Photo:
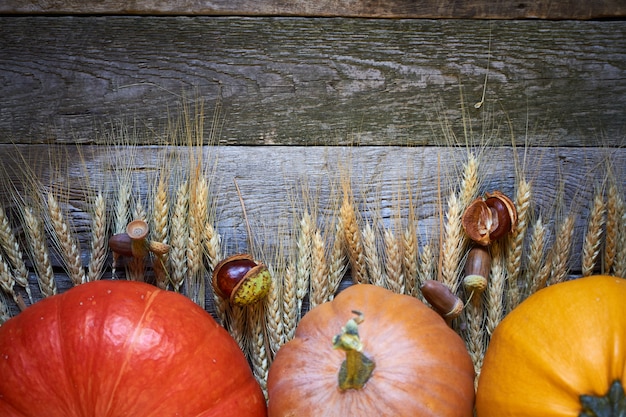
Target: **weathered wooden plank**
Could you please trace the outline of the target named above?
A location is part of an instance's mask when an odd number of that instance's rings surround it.
[[[533,18],[552,19],[588,19],[625,16],[626,12],[626,5],[621,0],[595,0],[591,2],[583,0],[562,0],[546,2],[536,1],[524,2],[509,0],[495,2],[486,0],[425,0],[417,2],[410,0],[390,0],[383,2],[336,0],[309,1],[305,0],[288,1],[272,0],[253,1],[247,0],[222,0],[208,1],[190,0],[171,2],[148,0],[125,2],[117,0],[87,1],[60,0],[54,1],[33,1],[5,0],[0,5],[0,13],[91,14],[143,14],[228,15],[336,16],[353,17],[417,18],[455,18],[508,19]]]
[[[195,148],[193,155],[197,158],[202,152],[206,167],[213,167],[211,197],[216,209],[216,229],[221,234],[225,255],[248,250],[247,234],[240,200],[233,181],[239,185],[258,250],[263,249],[267,255],[266,262],[276,263],[277,246],[285,257],[294,252],[298,221],[306,203],[315,208],[319,227],[323,229],[337,217],[337,204],[341,200],[340,179],[349,175],[356,205],[364,222],[376,222],[382,227],[401,231],[408,216],[410,193],[418,220],[418,238],[420,247],[429,242],[437,247],[440,233],[440,209],[446,210],[447,197],[460,186],[460,173],[468,151],[462,148],[406,147],[228,147]],[[515,160],[524,165],[523,175],[532,182],[532,220],[541,217],[548,228],[548,247],[555,238],[556,229],[565,215],[572,213],[576,220],[572,241],[571,270],[574,275],[580,271],[582,244],[595,191],[605,186],[606,172],[610,168],[616,176],[622,197],[626,197],[626,149],[590,148],[540,148],[520,149],[490,147],[475,151],[480,161],[480,192],[498,189],[514,197],[516,178]],[[173,197],[177,180],[190,170],[190,150],[185,147],[111,147],[83,146],[80,153],[73,147],[67,147],[67,161],[63,162],[54,149],[43,145],[0,145],[0,153],[5,171],[1,184],[6,185],[12,181],[24,185],[23,165],[20,154],[44,186],[70,187],[65,207],[80,241],[83,263],[89,263],[90,207],[85,196],[87,187],[103,190],[107,195],[108,209],[112,210],[116,200],[117,174],[127,172],[131,175],[135,189],[144,205],[150,206],[152,187],[158,175],[170,172]],[[16,207],[5,186],[0,194],[0,202],[7,212],[18,235],[20,230]],[[59,270],[58,278],[60,288],[71,286],[68,278]],[[32,195],[32,186],[20,193],[25,199]]]
[[[510,145],[511,134],[500,129],[510,120],[514,136],[535,146],[566,146],[623,145],[626,98],[626,21],[508,21],[345,19],[182,17],[0,17],[0,143],[101,143],[113,121],[138,119],[146,129],[155,132],[144,140],[153,144],[184,92],[205,98],[209,108],[220,98],[226,115],[219,143],[252,145],[289,144],[440,145],[450,141],[440,133],[442,120],[461,129],[459,82],[463,83],[470,122],[494,121],[473,140]],[[478,111],[472,105],[481,100],[487,74],[485,105]]]

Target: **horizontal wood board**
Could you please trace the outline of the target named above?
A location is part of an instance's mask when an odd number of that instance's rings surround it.
[[[281,0],[262,0],[258,1],[244,0],[187,0],[171,2],[156,0],[143,0],[127,1],[113,0],[95,1],[59,0],[51,1],[29,0],[5,0],[0,5],[0,13],[55,14],[126,14],[227,15],[261,15],[328,16],[404,18],[470,18],[493,19],[586,19],[626,16],[626,5],[621,0],[579,0],[531,1],[505,0],[496,2],[487,0],[388,0],[384,2],[367,1],[327,0],[314,1],[302,0],[287,1]]]
[[[0,143],[103,143],[105,133],[117,122],[138,120],[143,130],[154,132],[142,139],[145,143],[158,143],[163,128],[184,94],[203,97],[211,108],[220,100],[225,111],[220,145],[343,145],[356,142],[365,145],[445,145],[448,141],[441,133],[441,121],[461,127],[461,89],[469,120],[488,126],[473,139],[482,143],[487,136],[494,145],[511,143],[511,134],[499,134],[503,123],[514,127],[513,136],[533,146],[623,146],[626,99],[626,21],[519,21],[375,19],[254,17],[42,16],[0,16]],[[481,101],[487,75],[483,108],[474,110],[473,104]]]
[[[86,189],[101,190],[107,195],[108,209],[112,210],[116,195],[118,175],[127,171],[132,177],[137,196],[147,207],[156,178],[169,168],[172,183],[188,174],[191,159],[202,155],[212,183],[211,201],[215,208],[216,228],[221,235],[225,255],[249,250],[247,230],[235,182],[239,185],[255,241],[254,253],[264,252],[266,263],[277,263],[276,248],[281,248],[285,258],[294,249],[297,224],[307,201],[322,230],[335,219],[337,202],[341,199],[340,179],[349,177],[362,227],[366,222],[398,231],[407,223],[410,195],[418,221],[418,238],[420,247],[427,243],[438,243],[440,227],[440,209],[446,210],[448,196],[459,188],[462,167],[467,155],[467,149],[448,147],[304,147],[298,146],[232,147],[118,147],[82,146],[79,151],[73,146],[59,148],[42,145],[0,145],[4,171],[0,201],[11,220],[17,235],[21,237],[19,215],[6,186],[13,181],[21,190],[20,195],[27,200],[33,196],[33,186],[25,183],[24,166],[30,167],[44,187],[71,187],[64,206],[80,244],[84,265],[88,263],[91,218]],[[521,172],[532,184],[532,222],[540,216],[548,227],[548,245],[555,237],[555,231],[564,215],[571,213],[576,217],[569,268],[574,275],[580,272],[581,250],[594,192],[605,187],[606,170],[611,169],[616,176],[621,196],[626,194],[626,149],[590,148],[487,148],[472,150],[480,159],[480,192],[499,190],[513,197],[515,192],[516,172]],[[63,290],[71,285],[53,251],[59,288]],[[37,295],[36,284],[33,276],[32,287]],[[212,309],[212,302],[207,295],[207,305]]]

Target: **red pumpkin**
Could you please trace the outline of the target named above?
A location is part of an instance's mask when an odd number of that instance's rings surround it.
[[[449,328],[441,317],[416,298],[395,293],[372,285],[358,284],[345,289],[332,301],[318,306],[306,314],[298,325],[294,339],[282,346],[270,368],[268,380],[269,417],[379,416],[408,417],[472,417],[474,397],[474,370],[471,359],[461,338]],[[350,369],[368,368],[367,360],[373,361],[375,365],[368,378],[352,378]],[[338,375],[344,361],[347,380],[355,382],[350,387]],[[350,320],[354,316],[353,309],[361,312],[363,317]],[[354,345],[357,349],[344,352],[345,345]]]
[[[266,416],[266,406],[262,392],[236,342],[206,312],[182,295],[158,289],[145,283],[106,280],[80,285],[62,294],[42,300],[8,321],[0,329],[0,415],[4,417],[84,417],[257,416]]]

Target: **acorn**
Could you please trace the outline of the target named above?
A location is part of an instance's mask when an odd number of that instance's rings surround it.
[[[266,297],[269,292],[271,285],[271,276],[266,266],[262,263],[255,262],[251,256],[247,254],[238,254],[229,257],[218,263],[213,272],[212,279],[212,285],[215,293],[223,299],[228,300],[231,304],[239,306],[244,306],[253,304]]]
[[[460,315],[464,307],[464,305],[460,298],[453,293],[447,286],[440,282],[435,280],[427,280],[422,285],[420,289],[424,297],[437,313],[438,313],[449,323],[455,318]]]
[[[486,289],[491,266],[491,256],[488,249],[482,246],[475,246],[469,251],[466,261],[464,271],[465,275],[463,282],[466,289],[471,295],[471,297],[477,297]]]
[[[509,234],[517,224],[517,212],[514,204],[511,199],[498,190],[491,193],[487,193],[484,198],[480,197],[475,200],[468,206],[463,215],[462,220],[462,225],[469,238],[475,242],[483,246],[488,246],[492,242],[500,239]]]

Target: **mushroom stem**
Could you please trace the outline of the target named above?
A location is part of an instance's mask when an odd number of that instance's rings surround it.
[[[343,361],[339,371],[338,378],[339,388],[342,390],[363,388],[370,377],[375,367],[375,362],[364,354],[362,352],[363,346],[358,333],[358,325],[364,320],[363,313],[356,311],[352,311],[356,316],[348,321],[340,333],[333,338],[333,348],[343,350],[347,358]]]
[[[131,248],[132,256],[136,258],[144,258],[148,253],[148,247],[147,243],[145,239],[132,239],[131,246]]]

